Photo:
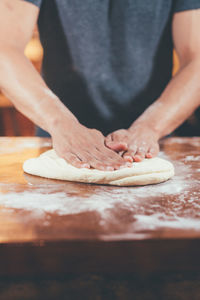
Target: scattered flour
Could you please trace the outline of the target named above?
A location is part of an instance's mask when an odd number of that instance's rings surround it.
[[[56,213],[59,215],[70,215],[93,211],[100,214],[102,227],[108,223],[119,222],[117,213],[131,217],[127,220],[129,231],[127,238],[130,233],[138,232],[146,230],[147,232],[156,228],[167,228],[190,229],[200,230],[200,205],[199,180],[191,177],[191,168],[189,164],[184,164],[184,160],[177,162],[173,162],[175,166],[175,176],[170,180],[161,184],[137,187],[116,187],[89,185],[87,191],[84,184],[84,195],[80,197],[80,192],[81,184],[48,182],[44,184],[28,184],[25,192],[20,192],[15,184],[9,186],[5,184],[0,184],[0,203],[1,209],[14,210],[23,210],[29,212],[33,218],[42,218],[47,214]],[[187,157],[188,162],[197,161],[197,158],[191,155]],[[200,172],[198,165],[195,172]],[[167,158],[162,152],[161,157]],[[200,160],[200,156],[198,156],[198,160]]]
[[[16,192],[16,188],[15,184],[10,191],[6,190],[7,185],[3,184],[0,185],[0,205],[10,208],[21,209],[30,211],[39,215],[46,213],[55,213],[62,215],[75,214],[88,211],[96,211],[102,215],[103,215],[106,210],[114,209],[117,205],[121,207],[133,210],[140,208],[140,212],[143,204],[143,203],[148,204],[149,199],[154,199],[154,203],[150,202],[149,206],[154,209],[156,204],[160,208],[160,201],[166,199],[166,195],[171,196],[177,195],[177,201],[181,202],[187,194],[188,190],[193,184],[194,188],[197,182],[185,179],[185,175],[180,175],[181,171],[179,165],[179,173],[167,182],[155,185],[128,188],[88,185],[88,193],[83,197],[78,196],[79,190],[69,189],[66,183],[63,183],[59,188],[65,192],[57,192],[58,187],[57,184],[53,183],[37,186],[31,184],[26,192]]]
[[[56,213],[62,215],[76,214],[88,211],[96,211],[100,213],[104,211],[113,207],[113,205],[120,201],[114,198],[103,196],[105,197],[101,197],[97,195],[94,197],[83,198],[79,198],[75,196],[67,196],[66,193],[62,192],[54,194],[42,194],[36,191],[34,192],[12,193],[0,195],[0,204],[7,208],[17,209],[21,209],[32,212],[39,217],[44,215],[44,213]]]
[[[195,156],[191,155],[192,156],[186,156],[185,160],[186,162],[189,161],[200,161],[200,154],[199,156]]]
[[[153,230],[157,228],[170,228],[183,229],[187,229],[200,230],[200,219],[195,219],[179,217],[178,216],[171,218],[173,217],[163,217],[163,214],[154,214],[149,216],[143,215],[136,215],[133,217],[137,220],[134,224],[135,229],[139,231],[146,230],[148,227],[148,230]]]
[[[174,138],[169,139],[171,138],[168,139],[167,144],[175,144],[173,143],[180,144],[189,144],[193,147],[200,147],[200,144],[199,137],[188,138],[176,137],[172,137]]]
[[[49,141],[41,141],[41,139],[33,138],[26,138],[26,140],[23,139],[25,138],[18,138],[15,144],[15,142],[9,138],[5,137],[1,137],[1,142],[5,144],[6,149],[6,153],[11,153],[21,151],[28,148],[36,148],[41,147],[39,148],[47,147],[51,147],[52,143]],[[5,154],[5,150],[4,146],[1,150],[0,148],[0,154]]]

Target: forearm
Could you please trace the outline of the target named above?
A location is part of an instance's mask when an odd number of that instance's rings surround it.
[[[69,124],[72,119],[76,120],[72,113],[64,106],[56,95],[48,88],[38,72],[35,69],[31,63],[23,54],[20,50],[11,47],[2,49],[1,46],[0,57],[0,88],[5,95],[12,101],[16,108],[36,124],[50,133],[52,131],[59,119],[69,120]]]
[[[191,115],[200,104],[200,59],[194,59],[183,67],[169,83],[162,94],[159,99],[152,104],[136,121],[135,124],[142,125],[146,126],[156,132],[159,138],[171,133]]]

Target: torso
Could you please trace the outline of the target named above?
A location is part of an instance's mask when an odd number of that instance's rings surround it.
[[[77,117],[84,125],[99,129],[106,133],[119,128],[126,128],[159,96],[171,77],[172,45],[171,33],[172,1],[160,0],[153,0],[149,1],[143,0],[83,0],[43,0],[39,20],[40,35],[44,50],[43,75],[48,85]]]

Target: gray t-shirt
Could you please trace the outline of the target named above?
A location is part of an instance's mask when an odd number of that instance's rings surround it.
[[[40,13],[38,21],[41,41],[44,49],[44,57],[42,69],[42,74],[47,84],[53,91],[77,117],[81,123],[91,128],[99,129],[105,134],[117,129],[129,127],[134,120],[153,102],[158,98],[171,78],[172,66],[172,45],[171,22],[174,13],[185,10],[200,8],[200,0],[63,0],[24,0],[40,6]]]

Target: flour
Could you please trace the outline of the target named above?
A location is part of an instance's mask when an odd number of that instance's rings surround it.
[[[163,214],[154,214],[149,216],[143,215],[135,215],[136,223],[135,221],[134,226],[136,231],[141,231],[147,228],[149,229],[147,230],[154,230],[160,228],[170,228],[183,229],[187,229],[200,230],[200,220],[198,219],[185,218],[177,217],[172,218],[168,217],[163,218]]]
[[[24,211],[29,213],[29,219],[47,220],[54,213],[61,216],[76,215],[88,212],[96,212],[100,217],[100,226],[104,227],[114,223],[119,225],[120,232],[119,215],[129,216],[129,220],[125,220],[127,223],[127,234],[122,233],[119,238],[128,238],[132,236],[137,232],[137,237],[143,237],[143,232],[149,232],[154,229],[165,228],[190,229],[200,230],[200,205],[199,182],[198,174],[200,171],[199,160],[195,160],[195,165],[192,170],[190,164],[196,156],[188,155],[189,159],[186,165],[183,157],[178,161],[173,161],[175,168],[175,176],[167,182],[156,185],[124,188],[107,186],[87,185],[73,183],[48,181],[38,183],[27,182],[26,191],[21,192],[22,188],[16,184],[0,184],[0,201],[1,211],[4,210],[19,212]],[[159,156],[169,159],[162,151]],[[119,233],[115,232],[112,237],[117,237]],[[196,173],[196,177],[192,177],[192,173]],[[83,193],[80,192],[83,187]]]
[[[100,214],[102,218],[107,218],[112,212],[117,207],[123,210],[129,210],[135,213],[144,211],[144,205],[149,214],[154,214],[155,210],[164,211],[165,209],[162,202],[168,196],[170,202],[170,197],[177,195],[176,200],[172,206],[172,212],[178,213],[188,196],[188,192],[189,188],[198,186],[198,181],[190,180],[185,180],[185,176],[189,172],[190,168],[185,168],[186,174],[182,172],[183,165],[179,163],[179,169],[173,179],[161,184],[148,186],[128,188],[120,188],[104,186],[96,186],[88,185],[88,193],[81,197],[77,196],[77,192],[73,187],[70,189],[67,184],[62,184],[58,187],[65,192],[57,192],[57,183],[53,183],[37,186],[30,185],[26,192],[19,193],[14,192],[16,188],[14,184],[10,192],[6,191],[6,185],[1,185],[0,190],[5,193],[0,194],[0,205],[10,209],[19,209],[28,211],[38,217],[42,216],[46,213],[56,213],[59,215],[66,215],[77,214],[89,211],[94,211]],[[191,200],[190,198],[191,203],[197,201],[199,196],[197,192],[193,192]]]
[[[190,155],[192,156],[186,156],[185,160],[186,162],[189,161],[200,161],[200,156],[196,156]]]
[[[108,209],[112,208],[119,203],[121,203],[126,200],[124,199],[113,197],[111,198],[109,193],[103,193],[103,196],[99,195],[91,196],[85,199],[74,196],[67,197],[66,193],[62,192],[53,194],[42,194],[37,191],[34,192],[12,193],[0,195],[0,204],[7,208],[14,209],[21,209],[32,212],[35,216],[40,217],[44,216],[45,213],[56,213],[59,215],[69,215],[81,213],[91,211],[95,211],[101,214]]]
[[[0,154],[5,154],[5,148],[7,153],[19,152],[25,149],[32,148],[38,148],[38,147],[42,148],[47,147],[51,147],[51,142],[47,140],[48,141],[43,140],[43,141],[39,138],[29,138],[27,137],[26,139],[22,138],[17,138],[16,142],[7,137],[1,137],[1,142],[4,143],[4,147],[1,149],[0,150]]]
[[[189,144],[193,147],[200,147],[200,142],[198,137],[189,138],[185,138],[173,137],[171,140],[170,137],[167,141],[167,144]]]

